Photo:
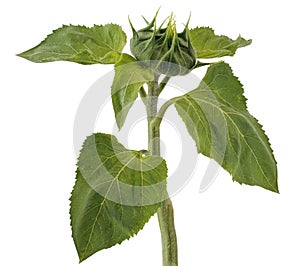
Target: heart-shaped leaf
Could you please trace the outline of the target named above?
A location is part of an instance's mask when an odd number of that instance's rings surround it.
[[[79,256],[81,262],[96,252],[103,249],[108,248],[129,238],[141,230],[150,217],[156,213],[165,194],[166,187],[167,169],[165,161],[160,156],[145,156],[143,151],[136,151],[128,150],[121,145],[114,136],[100,133],[97,133],[87,138],[83,145],[79,158],[75,185],[72,193],[70,214],[71,215],[72,234]]]

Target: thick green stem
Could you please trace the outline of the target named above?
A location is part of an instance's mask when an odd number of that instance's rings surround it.
[[[162,204],[161,208],[159,208],[157,213],[161,232],[162,243],[163,259],[163,266],[178,266],[177,240],[175,227],[174,220],[174,214],[172,202],[168,197]]]
[[[163,266],[178,266],[177,243],[176,233],[175,229],[173,207],[171,201],[166,191],[166,199],[162,202],[160,207],[157,212],[161,233],[162,244]],[[149,83],[149,89],[147,99],[147,106],[148,128],[148,142],[149,150],[150,154],[156,155],[160,155],[160,123],[154,123],[157,113],[157,105],[159,93],[161,92],[160,87],[161,85],[158,84],[158,77],[153,81],[154,82]]]

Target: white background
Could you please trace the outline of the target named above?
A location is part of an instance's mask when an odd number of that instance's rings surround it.
[[[179,265],[203,265],[207,266],[224,265],[286,265],[293,266],[300,265],[299,247],[300,243],[300,224],[299,125],[299,14],[297,1],[288,0],[284,1],[190,1],[158,0],[146,1],[89,1],[65,0],[39,1],[35,0],[19,1],[1,1],[1,47],[0,104],[1,126],[0,135],[1,177],[0,264],[7,266],[17,265],[46,266],[59,265],[72,266],[78,264],[77,254],[72,240],[68,213],[70,192],[74,183],[75,159],[73,148],[73,124],[77,108],[85,92],[99,77],[111,70],[111,66],[86,66],[65,62],[35,64],[14,55],[37,45],[48,33],[64,24],[81,24],[89,26],[111,22],[119,23],[131,37],[127,18],[128,14],[135,24],[141,23],[140,14],[151,18],[159,6],[162,6],[160,19],[174,11],[178,24],[186,22],[188,15],[192,11],[191,27],[204,25],[213,27],[217,34],[224,34],[234,38],[240,33],[244,37],[253,39],[252,45],[237,52],[235,58],[225,58],[244,85],[250,111],[263,125],[270,139],[278,163],[280,195],[258,188],[233,183],[227,172],[221,171],[215,183],[204,193],[199,194],[199,188],[208,160],[200,156],[199,163],[192,180],[182,191],[173,198],[179,246]],[[139,234],[121,245],[100,252],[83,262],[83,266],[102,265],[161,265],[160,236],[155,216]],[[108,115],[98,121],[97,129],[101,130],[115,118]],[[172,166],[172,145],[168,145],[168,161]],[[137,132],[131,136],[139,140]]]

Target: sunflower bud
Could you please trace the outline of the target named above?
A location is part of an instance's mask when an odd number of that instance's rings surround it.
[[[166,28],[163,28],[164,22],[160,27],[156,28],[156,20],[157,14],[150,23],[145,20],[148,25],[143,29],[136,31],[131,24],[133,32],[133,36],[130,42],[130,48],[133,55],[140,61],[145,61],[145,63],[157,72],[163,74],[170,76],[183,75],[187,74],[196,64],[196,52],[191,43],[188,27],[188,22],[181,34],[176,32],[176,26],[173,15],[170,16]]]

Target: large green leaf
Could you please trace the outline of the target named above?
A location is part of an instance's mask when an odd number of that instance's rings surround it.
[[[228,64],[222,62],[210,65],[199,87],[192,91],[175,100],[175,106],[179,114],[182,118],[190,134],[196,142],[198,152],[210,157],[216,161],[233,176],[233,180],[242,183],[250,185],[256,185],[273,191],[278,192],[276,163],[267,137],[262,129],[261,125],[257,121],[247,110],[245,97],[243,95],[243,89],[241,84],[233,74],[231,69]]]
[[[56,30],[51,34],[47,36],[47,38],[35,47],[18,55],[26,59],[39,63],[57,61],[70,61],[82,64],[94,64],[98,63],[103,64],[112,64],[116,62],[122,50],[126,43],[126,36],[119,25],[112,24],[105,25],[96,25],[90,28],[83,26],[64,26]]]
[[[246,40],[240,36],[235,40],[230,39],[226,36],[220,35],[222,36],[216,35],[212,29],[208,27],[198,27],[190,30],[191,40],[192,44],[196,50],[198,58],[213,58],[227,56],[233,56],[238,48],[246,46],[251,44],[251,40]]]
[[[167,169],[165,161],[160,156],[145,156],[142,151],[136,151],[128,150],[121,145],[114,136],[100,133],[97,133],[87,138],[83,145],[79,158],[75,185],[71,197],[71,207],[70,211],[71,215],[72,234],[79,256],[81,262],[96,252],[103,249],[108,248],[129,238],[142,229],[144,225],[157,210],[163,198],[166,187]]]
[[[129,110],[138,96],[139,91],[143,85],[145,83],[153,80],[153,75],[150,69],[145,68],[138,63],[133,57],[127,54],[122,54],[122,56],[115,66],[115,76],[113,81],[111,95],[112,93],[112,101],[115,113],[117,124],[120,130],[124,123]]]

